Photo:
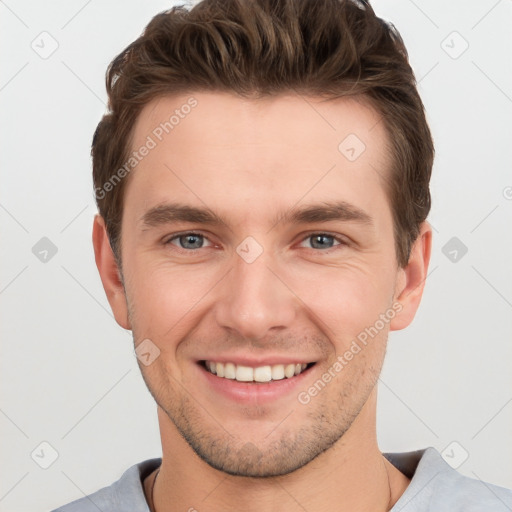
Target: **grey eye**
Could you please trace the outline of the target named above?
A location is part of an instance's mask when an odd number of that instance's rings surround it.
[[[332,235],[322,234],[316,234],[307,238],[311,241],[311,246],[316,249],[328,249],[334,246],[335,239]]]
[[[192,233],[187,233],[189,234],[180,235],[169,240],[168,243],[172,243],[178,246],[183,249],[197,249],[202,248],[204,243],[205,237],[201,235]],[[177,241],[179,243],[173,243]]]

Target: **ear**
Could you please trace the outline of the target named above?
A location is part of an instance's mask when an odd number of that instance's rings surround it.
[[[106,230],[104,220],[98,213],[94,219],[92,238],[93,242],[96,263],[106,295],[116,320],[119,325],[125,329],[130,330],[131,326],[128,316],[128,310],[124,287],[121,278],[121,273],[119,269],[110,244]]]
[[[390,330],[400,330],[408,326],[413,320],[421,300],[425,284],[431,252],[432,240],[432,228],[426,221],[421,224],[419,234],[411,249],[409,261],[406,267],[400,269],[397,278],[395,291],[394,302],[401,305],[401,309],[396,308],[397,313],[390,323]]]

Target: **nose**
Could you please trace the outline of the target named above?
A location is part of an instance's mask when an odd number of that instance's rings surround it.
[[[279,275],[279,271],[274,269],[265,252],[253,263],[248,263],[242,258],[235,254],[232,269],[223,281],[220,290],[220,294],[215,307],[215,317],[219,326],[232,331],[246,339],[256,340],[264,337],[271,330],[281,330],[292,326],[296,316],[297,301],[293,293]]]

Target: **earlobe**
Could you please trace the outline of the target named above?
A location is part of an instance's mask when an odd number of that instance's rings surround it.
[[[399,330],[408,326],[413,320],[421,300],[427,275],[431,252],[432,240],[432,228],[425,220],[420,227],[420,232],[412,247],[410,257],[407,266],[399,271],[400,276],[397,282],[397,288],[393,302],[399,303],[401,307],[400,311],[390,323],[390,330]]]
[[[96,263],[105,292],[115,318],[118,324],[125,329],[130,330],[131,328],[128,315],[128,310],[124,287],[121,278],[121,274],[109,241],[105,226],[104,220],[98,213],[94,219],[92,238],[93,242]]]

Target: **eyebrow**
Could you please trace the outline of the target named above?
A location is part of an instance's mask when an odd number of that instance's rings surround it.
[[[185,222],[202,224],[216,226],[224,223],[223,219],[210,210],[205,208],[201,208],[175,203],[160,204],[150,209],[142,216],[140,220],[143,230],[162,225],[178,222]]]
[[[361,209],[344,201],[335,201],[333,202],[324,202],[310,205],[299,208],[293,208],[283,214],[277,216],[273,219],[272,227],[279,223],[292,224],[302,224],[333,221],[354,222],[370,226],[374,223],[372,217]],[[156,206],[144,213],[140,219],[142,230],[178,222],[184,222],[214,226],[226,225],[228,224],[223,218],[207,208],[202,208],[176,203],[164,203]]]
[[[295,208],[291,210],[275,221],[292,224],[309,223],[335,221],[350,221],[371,226],[373,224],[373,220],[371,216],[361,209],[344,201],[337,201],[333,202],[325,202],[311,205],[300,208]]]

